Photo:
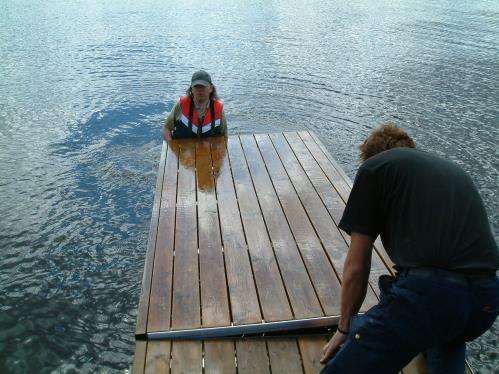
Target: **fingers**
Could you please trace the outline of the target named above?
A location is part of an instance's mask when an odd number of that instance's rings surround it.
[[[323,364],[327,363],[337,352],[340,349],[336,349],[332,347],[330,347],[330,348],[326,350],[320,360],[320,363]]]
[[[322,354],[324,355],[326,353],[329,343],[325,345],[324,345],[322,349]]]
[[[340,349],[342,345],[346,340],[346,336],[342,334],[337,332],[323,348],[322,350],[323,354],[320,360],[320,364],[324,364],[336,355]]]
[[[321,358],[319,363],[324,364],[336,354],[340,347],[335,345],[333,339],[331,339],[328,344],[327,343],[322,350],[323,354]]]

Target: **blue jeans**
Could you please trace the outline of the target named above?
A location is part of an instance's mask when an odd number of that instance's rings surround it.
[[[465,357],[465,342],[475,339],[491,327],[499,312],[499,282],[497,277],[488,280],[459,277],[453,273],[436,269],[428,269],[427,273],[418,274],[405,271],[395,277],[381,276],[379,281],[381,292],[379,304],[371,308],[365,315],[352,317],[349,335],[345,343],[335,357],[327,363],[321,373],[362,373],[382,374],[397,373],[410,362],[412,358],[421,352],[425,352],[430,373],[464,373]]]

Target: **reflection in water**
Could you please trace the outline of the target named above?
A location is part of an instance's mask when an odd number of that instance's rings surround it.
[[[169,146],[179,161],[179,168],[183,167],[189,170],[195,171],[196,175],[198,193],[210,192],[214,191],[217,179],[219,175],[226,157],[226,149],[227,137],[213,137],[215,138],[197,139],[177,139],[169,142]]]

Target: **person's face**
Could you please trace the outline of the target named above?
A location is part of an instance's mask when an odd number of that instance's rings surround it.
[[[203,102],[208,100],[210,94],[213,90],[213,88],[211,84],[207,86],[197,85],[192,87],[192,91],[194,99],[197,102]]]

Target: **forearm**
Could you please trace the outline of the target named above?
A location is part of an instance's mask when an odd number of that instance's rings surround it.
[[[339,328],[324,348],[320,362],[324,364],[338,353],[341,347],[347,339],[347,333],[350,328],[350,318],[358,312],[362,304],[366,294],[370,269],[373,239],[367,235],[352,232],[351,238],[351,242],[345,262],[342,283],[341,308],[341,316],[338,325]]]
[[[362,269],[344,266],[345,268],[342,286],[341,301],[341,315],[339,323],[340,330],[348,331],[350,326],[350,318],[357,314],[364,300],[366,294],[368,281],[369,271],[366,272]]]
[[[340,330],[348,331],[350,327],[350,318],[357,314],[364,300],[367,291],[371,262],[372,243],[373,241],[369,236],[357,233],[352,233],[352,238],[350,248],[345,261],[342,283],[341,304],[341,315],[339,323]]]

